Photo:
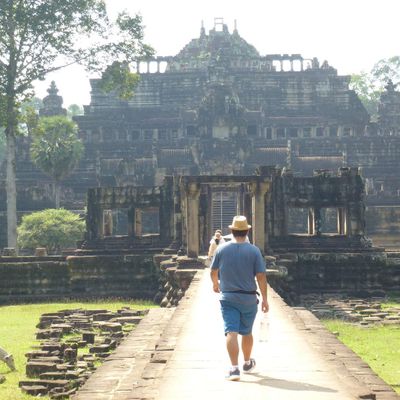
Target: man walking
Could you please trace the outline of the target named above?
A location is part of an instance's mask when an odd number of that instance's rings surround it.
[[[231,367],[227,379],[234,381],[240,380],[240,374],[238,358],[239,354],[238,333],[242,336],[241,346],[244,359],[243,372],[247,373],[252,371],[257,363],[251,356],[253,344],[252,328],[256,316],[258,304],[255,279],[256,277],[261,294],[261,308],[264,313],[268,311],[266,271],[264,260],[260,251],[256,246],[246,242],[247,233],[251,227],[244,216],[235,216],[231,225],[229,225],[235,240],[218,247],[211,264],[211,276],[214,292],[220,293],[220,300],[226,338],[226,345],[231,363]]]

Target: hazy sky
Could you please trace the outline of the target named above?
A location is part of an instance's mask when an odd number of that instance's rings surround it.
[[[370,70],[374,63],[381,59],[400,54],[400,0],[197,0],[106,0],[110,15],[115,15],[120,11],[126,9],[132,14],[141,12],[145,27],[145,41],[154,47],[158,55],[176,55],[191,39],[199,36],[202,19],[207,32],[214,27],[214,17],[222,17],[232,33],[235,18],[239,33],[246,41],[255,46],[261,55],[284,53],[300,53],[306,58],[317,57],[321,62],[325,59],[342,74],[347,74]],[[90,100],[89,76],[78,67],[71,67],[61,72],[50,75],[45,82],[40,82],[36,87],[38,97],[44,97],[50,80],[55,80],[66,105],[73,103],[82,104],[89,104]]]

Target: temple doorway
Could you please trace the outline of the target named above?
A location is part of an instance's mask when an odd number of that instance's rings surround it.
[[[212,232],[215,232],[216,228],[222,230],[223,235],[226,235],[230,233],[228,227],[232,222],[234,216],[240,213],[239,204],[239,193],[236,191],[212,191],[211,217],[212,227]]]

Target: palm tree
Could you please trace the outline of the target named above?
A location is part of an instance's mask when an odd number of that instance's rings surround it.
[[[81,158],[83,153],[83,145],[77,135],[77,128],[76,124],[65,116],[53,116],[51,117],[44,117],[40,119],[37,126],[34,131],[34,138],[31,147],[31,158],[35,165],[45,173],[53,178],[53,188],[56,208],[60,208],[60,182],[71,173]]]

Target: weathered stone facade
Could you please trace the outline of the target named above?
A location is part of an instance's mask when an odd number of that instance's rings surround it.
[[[374,247],[365,234],[365,221],[364,186],[358,168],[340,168],[337,174],[324,170],[316,172],[312,177],[295,176],[290,170],[264,166],[258,169],[257,174],[248,176],[212,175],[166,177],[162,186],[150,187],[132,186],[90,189],[88,197],[86,238],[74,255],[66,258],[48,257],[0,257],[0,283],[0,301],[67,296],[92,297],[116,295],[130,297],[154,297],[165,306],[175,306],[184,294],[196,270],[204,267],[197,257],[207,249],[213,228],[213,194],[223,188],[237,198],[235,214],[246,214],[253,225],[248,237],[265,253],[272,285],[289,301],[294,302],[304,293],[323,293],[338,291],[358,294],[399,288],[400,263],[396,253],[391,257],[380,248]],[[144,227],[154,227],[151,232],[145,232]]]
[[[199,37],[189,42],[176,56],[155,58],[149,61],[137,63],[140,81],[133,98],[127,102],[101,91],[97,80],[91,80],[92,98],[83,115],[76,118],[85,147],[85,154],[74,174],[62,183],[62,205],[70,209],[83,210],[87,189],[91,187],[161,186],[165,175],[250,175],[260,165],[286,166],[305,176],[311,176],[314,169],[335,169],[346,166],[360,166],[367,189],[367,205],[372,213],[384,211],[378,206],[387,205],[399,207],[400,180],[398,174],[400,163],[400,95],[390,83],[382,97],[378,124],[369,124],[369,116],[353,90],[349,89],[350,76],[341,76],[326,62],[320,63],[316,58],[306,59],[299,55],[262,55],[242,38],[236,29],[231,34],[226,25],[219,21],[207,34],[203,27]],[[53,206],[51,180],[33,167],[29,157],[29,138],[20,138],[17,159],[18,209],[21,213]],[[51,85],[42,115],[52,115],[64,112],[56,87]],[[5,215],[5,192],[0,190],[0,217]],[[0,242],[5,246],[5,223],[1,223]],[[371,224],[370,235],[376,230],[387,228]]]
[[[120,253],[167,247],[196,258],[200,253],[207,250],[213,230],[213,194],[222,187],[236,198],[234,214],[245,214],[252,222],[252,229],[249,234],[252,241],[265,253],[270,253],[301,249],[337,250],[346,251],[351,249],[366,250],[372,247],[370,242],[365,236],[365,218],[364,187],[358,168],[341,168],[336,175],[328,171],[317,171],[313,177],[297,177],[289,170],[263,166],[259,168],[256,175],[245,176],[217,175],[184,176],[166,177],[163,185],[151,188],[139,187],[96,188],[89,190],[86,238],[81,247],[80,254],[110,252],[114,249]],[[150,234],[143,233],[143,214],[146,209],[152,209],[157,231]],[[114,224],[125,226],[125,231],[115,234]]]

